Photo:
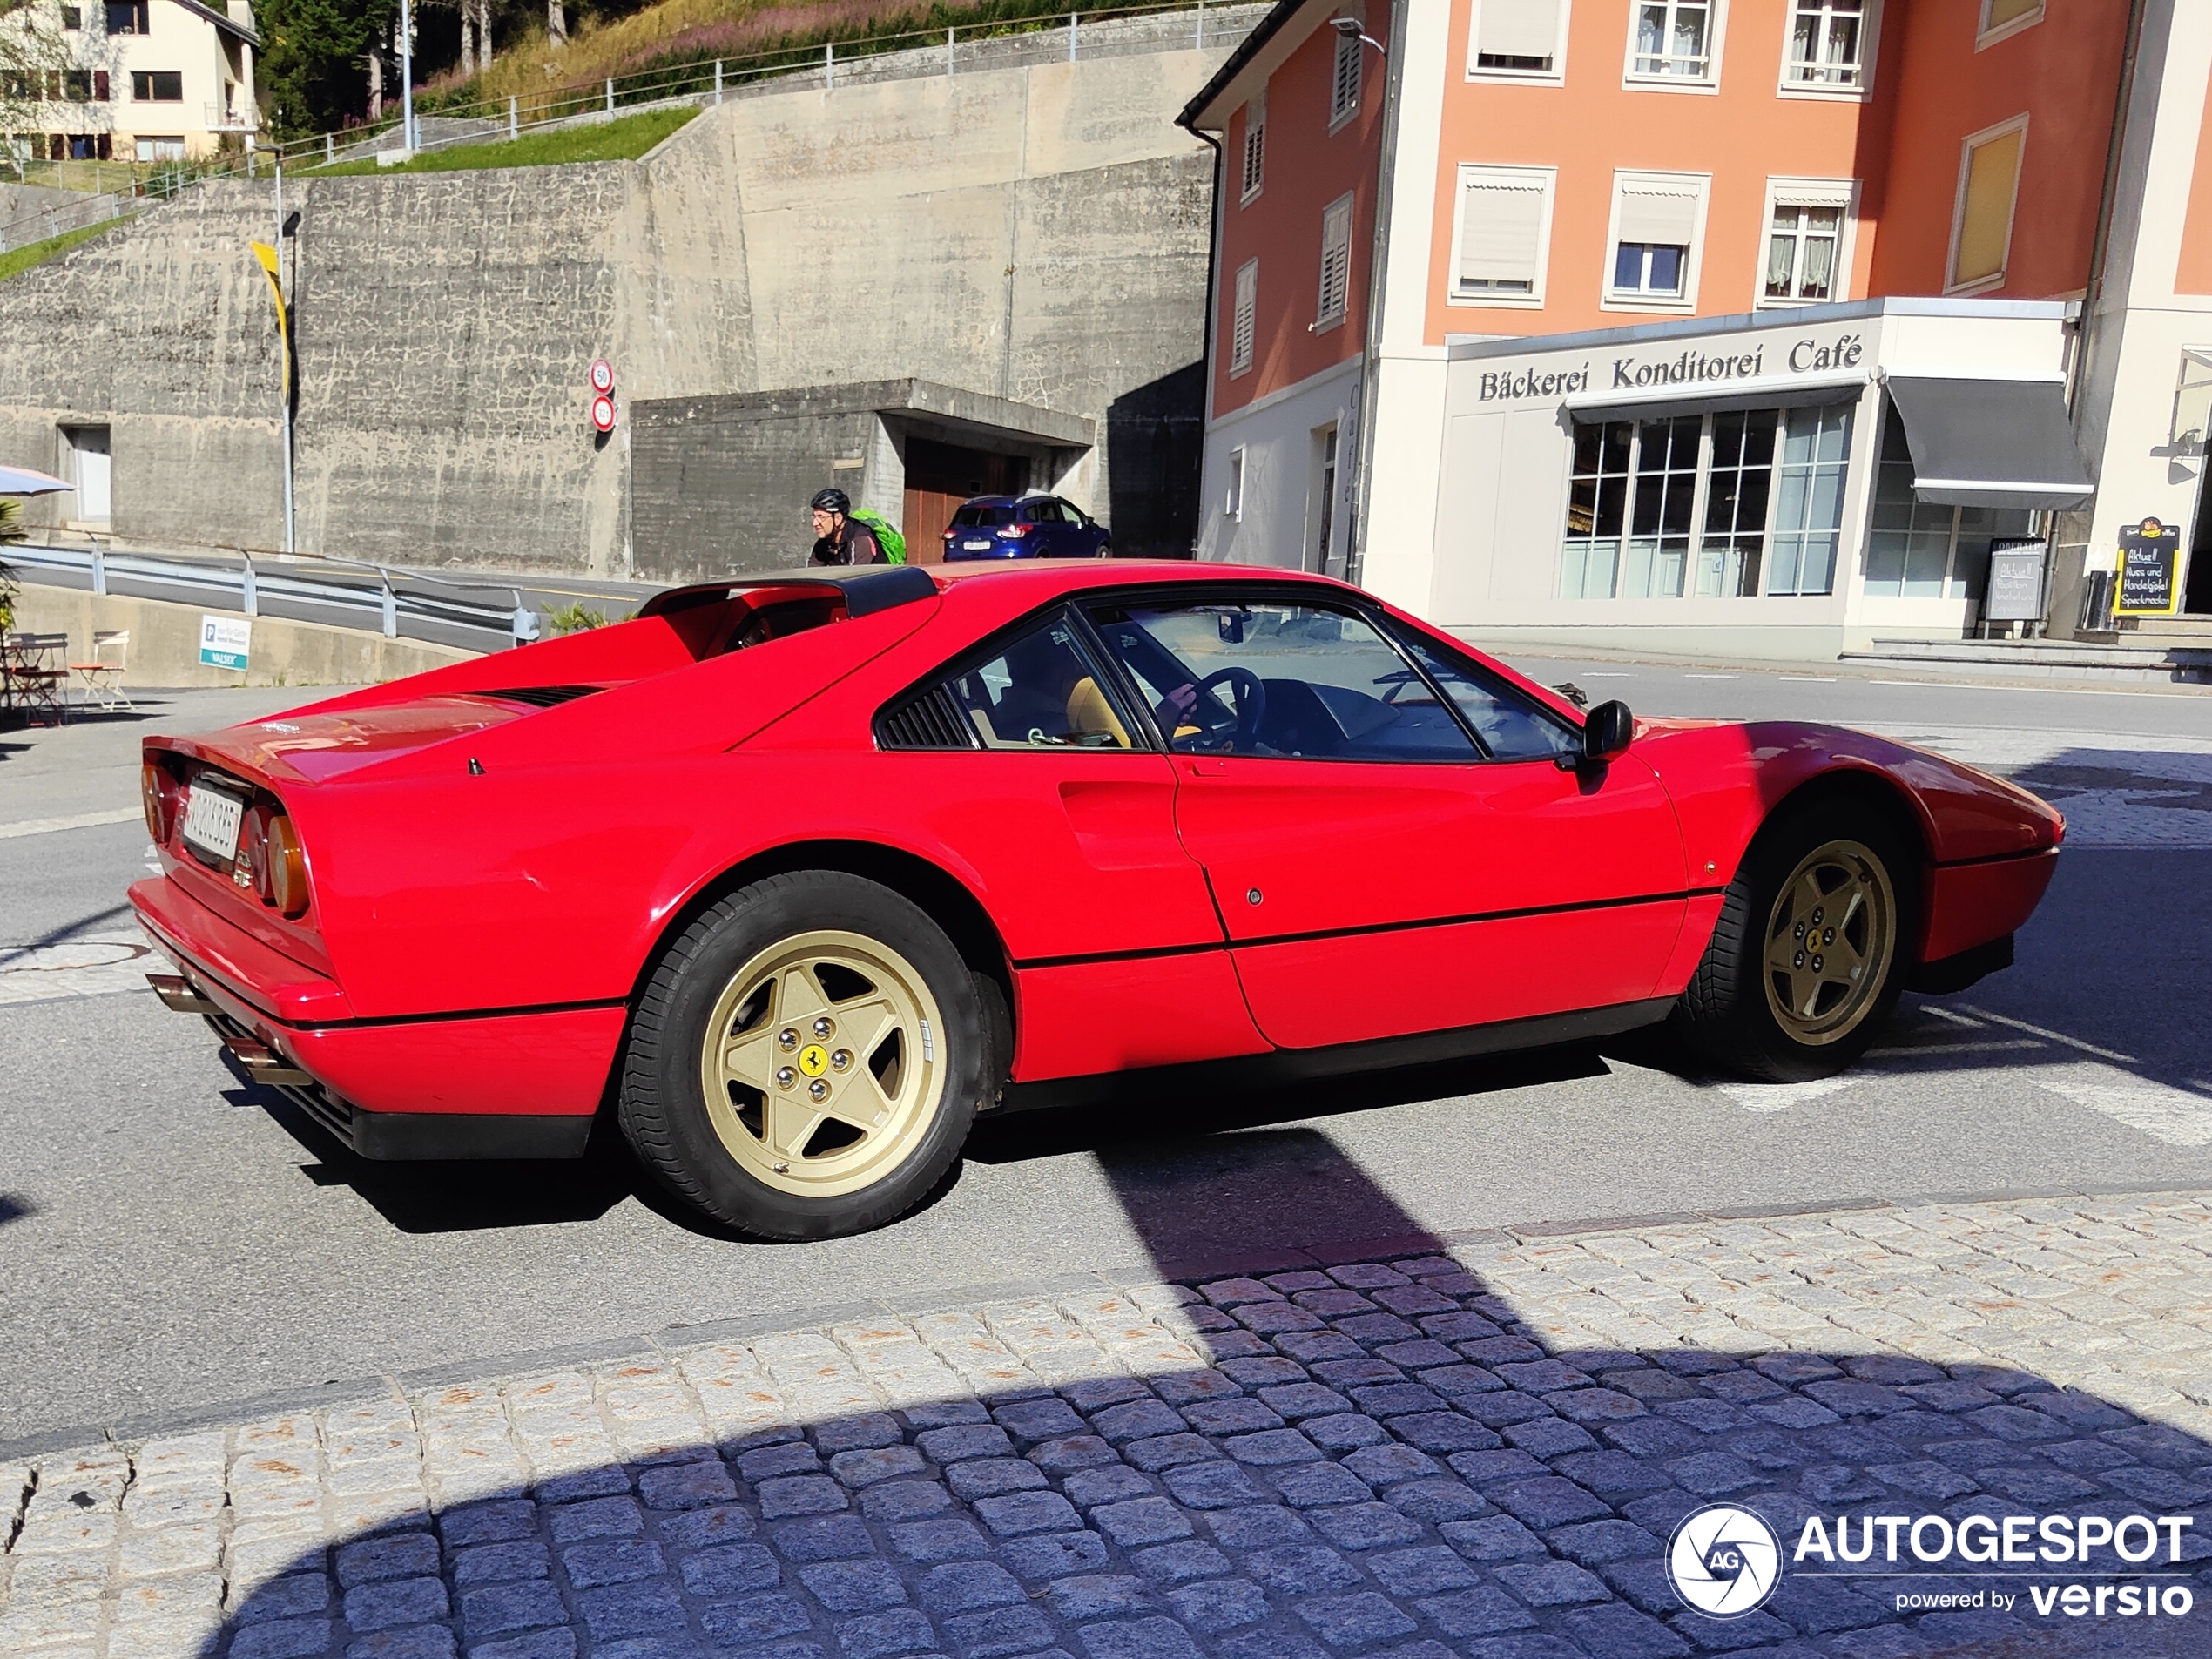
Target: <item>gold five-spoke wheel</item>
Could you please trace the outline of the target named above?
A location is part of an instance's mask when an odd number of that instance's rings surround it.
[[[1803,859],[1777,894],[1766,932],[1764,976],[1770,1008],[1785,1030],[1801,1044],[1824,1045],[1841,1040],[1858,1026],[1875,1005],[1898,944],[1898,905],[1889,876],[1879,857],[1859,841],[1838,839],[1817,847]]]
[[[923,975],[897,951],[854,933],[821,930],[786,938],[752,957],[728,981],[707,1022],[701,1059],[701,1084],[710,1118],[724,1146],[752,1177],[773,1189],[797,1196],[832,1198],[867,1186],[906,1162],[938,1114],[946,1083],[938,1049],[943,1022]]]

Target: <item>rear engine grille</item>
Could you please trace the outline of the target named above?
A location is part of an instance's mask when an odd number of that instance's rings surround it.
[[[521,703],[541,708],[547,708],[602,691],[605,687],[590,685],[562,685],[485,691],[474,694],[481,697]]]
[[[968,749],[974,746],[968,726],[949,691],[941,685],[881,712],[875,724],[879,747],[887,750]]]

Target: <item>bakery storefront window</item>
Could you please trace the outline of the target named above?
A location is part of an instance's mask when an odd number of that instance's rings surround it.
[[[1729,410],[1641,421],[1575,421],[1572,475],[1562,543],[1560,593],[1565,598],[1746,597],[1761,594],[1817,594],[1831,590],[1842,524],[1851,406],[1838,404],[1810,408]]]

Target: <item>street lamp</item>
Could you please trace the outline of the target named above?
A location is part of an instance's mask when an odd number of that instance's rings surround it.
[[[1348,39],[1356,39],[1384,54],[1387,57],[1386,49],[1379,42],[1366,33],[1359,20],[1346,15],[1331,19],[1331,26],[1339,36]]]

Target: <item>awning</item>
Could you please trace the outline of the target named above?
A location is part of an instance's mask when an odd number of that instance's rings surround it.
[[[1863,371],[1843,375],[1811,375],[1663,385],[1629,392],[1594,393],[1567,398],[1563,407],[1575,421],[1656,420],[1712,411],[1813,407],[1854,401],[1864,389],[1871,376]]]
[[[2074,441],[2060,382],[1891,377],[1885,386],[1903,420],[1915,469],[1915,495],[1936,504],[2013,509],[2061,509],[2077,505],[2094,493]]]

